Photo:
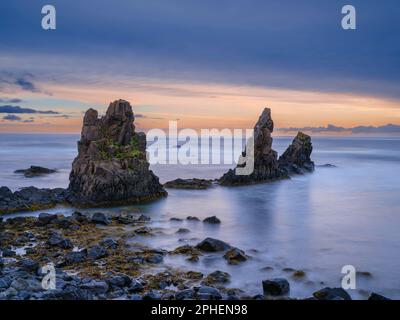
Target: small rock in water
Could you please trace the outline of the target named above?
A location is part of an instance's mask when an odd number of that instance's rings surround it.
[[[215,216],[211,216],[213,217],[208,217],[203,220],[204,223],[215,224],[220,224],[221,222],[222,221]]]
[[[98,212],[96,213],[94,213],[91,219],[92,222],[98,224],[106,225],[110,224],[110,220],[109,219],[104,213]]]
[[[231,246],[225,242],[217,239],[209,238],[207,238],[202,241],[196,245],[196,248],[206,252],[214,252],[223,251],[227,250],[231,248]]]
[[[95,294],[105,294],[109,290],[109,286],[108,285],[105,281],[101,281],[91,280],[90,281],[81,285],[80,286],[81,289],[84,289],[89,291]]]
[[[179,229],[178,229],[176,233],[181,234],[185,233],[189,233],[191,231],[189,229],[185,228],[181,228]]]
[[[52,222],[56,220],[57,219],[57,215],[45,213],[40,213],[38,217],[38,223],[43,226],[47,225]]]
[[[2,256],[5,257],[14,257],[16,256],[16,252],[12,250],[7,248],[3,248],[2,251]]]
[[[342,288],[331,288],[327,287],[325,288],[313,293],[313,296],[319,300],[339,300],[337,299],[344,300],[351,300],[351,296]]]
[[[208,285],[209,284],[226,283],[230,281],[230,277],[229,273],[218,270],[209,274],[204,280],[204,284]]]
[[[131,285],[132,281],[130,277],[126,275],[117,275],[108,280],[108,284],[113,288],[120,288],[127,287]]]
[[[183,220],[179,218],[173,217],[169,219],[171,220],[169,221],[178,222],[182,222]]]
[[[197,294],[198,298],[201,300],[218,300],[222,299],[222,296],[218,289],[208,286],[202,286],[198,289]]]
[[[229,264],[237,264],[245,261],[249,258],[248,257],[245,253],[245,252],[237,248],[233,248],[229,250],[224,254],[224,258],[228,261]]]
[[[286,295],[290,292],[290,287],[289,283],[286,279],[282,278],[274,278],[276,279],[271,279],[262,281],[264,295],[269,296],[281,296]]]
[[[14,173],[21,174],[23,174],[25,177],[30,178],[48,174],[55,173],[58,171],[54,170],[38,166],[31,166],[30,168],[26,169],[22,169],[14,171]]]
[[[171,181],[165,183],[164,186],[165,188],[178,189],[190,189],[201,190],[210,188],[212,185],[212,180],[199,179],[193,178],[195,179],[182,179],[178,178],[178,179]]]
[[[151,228],[147,227],[142,227],[135,230],[136,235],[137,234],[142,235],[150,235],[152,230]]]
[[[176,293],[175,296],[176,300],[189,300],[194,299],[195,295],[195,291],[192,289],[185,289]]]
[[[118,248],[118,243],[114,240],[110,238],[104,238],[99,244],[103,247],[107,249],[111,249],[114,250]]]
[[[368,299],[368,300],[373,301],[377,301],[390,300],[392,300],[388,298],[383,296],[376,293],[371,293],[371,294]]]
[[[296,279],[303,278],[307,275],[306,274],[305,271],[301,270],[297,270],[293,273],[292,277]]]
[[[191,221],[195,221],[196,222],[200,221],[200,219],[196,217],[192,216],[188,216],[186,219],[186,220]]]

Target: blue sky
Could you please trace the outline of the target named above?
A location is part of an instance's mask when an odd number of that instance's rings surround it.
[[[5,0],[0,2],[0,98],[18,98],[24,92],[26,107],[48,108],[51,100],[62,111],[78,112],[97,102],[103,107],[109,102],[60,93],[60,86],[95,86],[99,88],[123,88],[127,90],[184,97],[211,96],[215,90],[193,90],[179,84],[231,87],[248,87],[269,90],[292,90],[306,92],[349,94],[368,96],[392,102],[400,99],[400,41],[400,5],[398,1],[356,0],[347,1],[321,0],[296,1],[292,0],[271,1],[243,0],[196,1],[130,0],[93,0],[67,1]],[[137,109],[141,112],[159,113],[174,116],[180,112],[177,106],[160,105],[159,100],[142,99]],[[57,10],[57,31],[45,31],[41,29],[41,7],[46,4],[53,4]],[[345,31],[340,27],[342,6],[351,3],[357,9],[357,30]],[[201,113],[194,103],[191,114]]]

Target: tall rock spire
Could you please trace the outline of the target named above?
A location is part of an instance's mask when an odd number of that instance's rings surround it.
[[[149,164],[146,159],[146,137],[144,133],[135,133],[134,116],[131,105],[127,101],[118,100],[111,103],[104,117],[99,118],[97,110],[89,109],[84,116],[81,138],[78,144],[78,155],[73,162],[69,185],[70,201],[77,204],[89,205],[128,204],[156,198],[166,194],[158,178],[149,168]]]

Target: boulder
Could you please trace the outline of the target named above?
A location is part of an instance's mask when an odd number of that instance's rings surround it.
[[[310,172],[314,171],[315,166],[313,161],[311,161],[311,154],[313,149],[311,141],[311,137],[301,132],[300,131],[294,139],[292,143],[287,149],[280,157],[278,161],[279,163],[279,168],[287,172],[287,174],[301,174],[306,172]]]
[[[221,300],[222,298],[222,296],[219,290],[213,287],[203,285],[198,289],[197,294],[198,299],[203,300]]]
[[[215,216],[211,216],[213,217],[208,217],[203,220],[204,223],[215,224],[220,224],[221,222],[221,220]]]
[[[38,217],[38,224],[44,226],[52,222],[57,219],[57,215],[45,213],[40,213]]]
[[[216,284],[221,284],[226,283],[230,281],[230,277],[229,273],[218,270],[211,273],[205,278],[203,282],[205,285]]]
[[[100,212],[95,212],[91,218],[91,222],[97,224],[106,225],[110,224],[110,220],[105,214]]]
[[[177,189],[199,190],[207,189],[211,187],[213,181],[211,180],[192,178],[194,179],[182,179],[178,178],[178,179],[164,183],[164,188]]]
[[[49,237],[47,241],[47,245],[52,246],[56,246],[62,249],[72,249],[73,247],[73,245],[70,239],[66,238],[64,238],[61,234],[54,232],[49,236]]]
[[[290,292],[290,287],[289,283],[286,279],[282,278],[274,278],[276,279],[271,279],[262,281],[264,295],[269,296],[281,296],[286,295]]]
[[[129,204],[165,196],[166,192],[153,172],[149,170],[149,164],[146,158],[145,134],[135,132],[134,117],[131,106],[128,101],[118,100],[111,103],[104,117],[99,118],[96,110],[90,109],[85,114],[81,136],[78,146],[78,155],[73,162],[69,187],[70,194],[69,199],[73,204],[97,206],[115,204]]]
[[[373,301],[381,301],[392,300],[388,298],[376,293],[371,293],[368,299],[368,300]]]
[[[245,253],[245,252],[237,248],[233,248],[229,250],[224,254],[224,258],[228,261],[229,264],[238,264],[247,260],[248,260],[248,256]]]
[[[350,295],[347,292],[347,291],[342,288],[331,288],[327,287],[313,293],[313,296],[319,300],[352,300]]]
[[[103,247],[99,245],[95,245],[88,250],[88,258],[94,260],[100,259],[106,257],[108,254],[107,250]]]
[[[58,172],[55,170],[46,168],[38,166],[31,166],[31,167],[27,169],[23,169],[17,170],[13,173],[22,174],[26,177],[29,178],[45,175],[54,173]]]
[[[214,252],[223,251],[227,250],[231,248],[231,246],[225,242],[217,239],[209,238],[207,238],[202,241],[196,245],[196,249],[197,248],[202,251],[209,252]]]

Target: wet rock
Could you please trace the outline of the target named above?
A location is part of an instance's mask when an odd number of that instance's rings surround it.
[[[313,296],[319,300],[351,300],[351,296],[342,288],[331,288],[327,287],[325,288],[320,290],[313,293]]]
[[[212,185],[212,180],[199,179],[195,178],[191,179],[180,179],[180,178],[175,180],[167,182],[164,185],[165,188],[176,189],[181,189],[198,190],[202,190],[210,188]]]
[[[3,248],[2,251],[2,256],[5,257],[14,257],[16,256],[16,252],[8,248]]]
[[[192,221],[197,222],[201,220],[197,217],[192,216],[188,216],[186,219],[189,221]]]
[[[142,300],[142,296],[138,294],[133,294],[132,296],[131,294],[130,300],[135,301],[137,301]]]
[[[129,287],[132,283],[132,281],[130,277],[126,275],[117,275],[111,278],[107,281],[110,287],[114,289],[119,288]]]
[[[169,221],[176,222],[182,222],[183,220],[179,218],[173,217],[169,219],[171,220]]]
[[[142,214],[138,217],[137,221],[140,222],[147,222],[151,220],[151,218]]]
[[[0,276],[0,291],[2,291],[9,288],[10,287],[12,282],[12,278],[9,276]]]
[[[263,280],[262,282],[264,295],[269,296],[281,296],[286,295],[290,292],[290,287],[289,283],[286,279],[282,278],[274,278],[276,279]]]
[[[311,141],[311,137],[301,132],[300,131],[294,139],[292,143],[282,155],[279,159],[279,168],[285,171],[289,174],[301,174],[306,172],[310,172],[314,171],[314,162],[311,161],[311,154],[313,149]]]
[[[141,235],[151,235],[152,229],[148,227],[142,227],[135,230],[135,232],[136,234]]]
[[[108,285],[105,281],[101,281],[91,280],[87,282],[80,285],[80,288],[86,290],[87,290],[92,293],[98,295],[105,294],[109,290],[109,286]]]
[[[155,264],[159,264],[159,263],[163,262],[163,258],[164,258],[162,254],[158,253],[151,253],[145,256],[145,261],[148,263]]]
[[[197,293],[197,297],[201,300],[221,300],[222,298],[222,296],[219,290],[213,287],[207,286],[202,286],[198,289]]]
[[[38,224],[43,226],[47,225],[51,223],[57,219],[57,215],[45,213],[40,213],[38,217]]]
[[[95,212],[91,218],[91,222],[97,224],[106,225],[110,224],[110,220],[104,213],[98,212],[96,214]]]
[[[15,278],[12,282],[10,286],[12,288],[13,288],[19,292],[22,291],[34,292],[43,291],[42,287],[41,282],[33,278],[24,279],[22,278]]]
[[[78,251],[68,252],[65,256],[65,263],[68,265],[80,263],[86,261],[88,257],[88,253],[86,249],[82,249],[84,250]]]
[[[135,279],[131,282],[131,283],[128,289],[129,292],[131,293],[135,293],[143,291],[144,287],[142,283],[139,280]]]
[[[230,249],[231,247],[230,245],[223,241],[211,238],[207,238],[205,239],[196,245],[196,248],[206,252],[213,252],[224,251]]]
[[[369,278],[372,277],[372,273],[371,273],[367,271],[357,271],[356,274],[358,276]]]
[[[86,223],[89,221],[88,217],[80,212],[76,211],[72,214],[72,218],[76,221],[81,224]]]
[[[305,271],[301,270],[296,270],[295,272],[294,270],[292,277],[296,279],[304,278],[306,275]]]
[[[146,159],[146,134],[135,132],[134,117],[131,106],[128,101],[118,100],[111,103],[104,117],[98,119],[98,112],[92,109],[88,110],[84,117],[81,139],[78,143],[78,155],[73,162],[69,187],[70,195],[69,199],[72,203],[96,206],[115,204],[128,204],[161,197],[167,194],[159,180],[149,168],[149,164]]]
[[[190,231],[189,229],[185,228],[179,228],[176,232],[176,233],[181,234],[189,233]]]
[[[155,290],[151,290],[142,296],[142,299],[145,300],[161,300],[162,294],[161,292]]]
[[[26,178],[30,178],[54,173],[58,172],[55,170],[46,168],[38,166],[31,166],[30,168],[26,169],[22,169],[14,171],[14,173],[21,174],[23,174]]]
[[[199,280],[203,278],[203,274],[200,272],[192,271],[188,271],[186,274],[186,276],[188,279]]]
[[[204,223],[215,224],[220,224],[221,222],[222,221],[215,216],[211,216],[213,217],[208,217],[203,220]]]
[[[33,187],[26,187],[12,193],[11,190],[6,187],[0,187],[0,214],[22,211],[27,211],[36,210],[53,207],[56,204],[65,202],[68,192],[64,189],[59,188],[55,189],[40,189]]]
[[[191,300],[195,298],[195,294],[196,294],[194,290],[192,289],[183,289],[185,290],[178,291],[175,295],[176,300]]]
[[[373,301],[377,301],[392,300],[388,298],[383,296],[376,293],[371,293],[371,294],[368,299],[368,300]]]
[[[23,259],[22,259],[18,262],[18,266],[22,269],[29,272],[35,273],[38,271],[39,267],[39,263],[30,259],[26,258]]]
[[[229,264],[238,264],[247,260],[248,260],[248,256],[245,253],[245,252],[237,248],[233,248],[229,250],[224,254],[224,258],[228,261]]]
[[[220,185],[233,185],[252,184],[258,182],[274,181],[275,180],[287,177],[287,173],[279,168],[277,156],[277,152],[272,149],[272,133],[274,128],[274,124],[271,115],[271,110],[266,107],[263,111],[254,128],[254,149],[249,141],[242,155],[235,170],[230,170],[221,177],[219,181]],[[246,157],[254,158],[254,167],[250,163],[246,163]],[[238,170],[242,170],[246,167],[253,170],[239,173]]]
[[[100,259],[106,257],[108,254],[107,250],[103,247],[99,245],[95,245],[88,250],[88,258],[94,260]]]
[[[114,250],[118,248],[118,243],[114,240],[111,238],[105,238],[99,243],[100,245],[101,246],[107,249],[109,249]]]
[[[47,243],[50,246],[56,246],[62,249],[72,249],[73,247],[73,245],[70,239],[66,238],[65,238],[58,233],[54,232],[49,236]]]
[[[204,279],[203,283],[207,285],[214,284],[221,284],[226,283],[230,281],[230,277],[229,273],[218,270],[211,273]]]
[[[317,167],[324,168],[337,168],[337,166],[332,164],[331,164],[327,163],[329,164],[317,165]]]

